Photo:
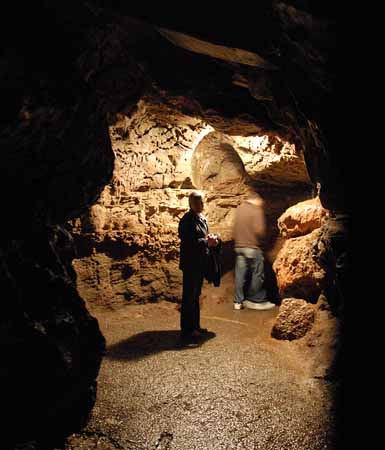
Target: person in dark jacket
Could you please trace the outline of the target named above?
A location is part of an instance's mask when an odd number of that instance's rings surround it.
[[[181,327],[182,338],[188,339],[200,337],[208,331],[200,327],[200,310],[199,299],[201,292],[203,282],[209,263],[209,250],[218,246],[219,240],[215,235],[209,233],[208,225],[206,219],[202,214],[204,206],[204,197],[202,193],[194,190],[189,197],[189,202],[190,210],[184,215],[180,221],[178,229],[179,235],[181,241],[180,248],[180,268],[183,272],[183,289],[181,311],[181,319],[180,323]]]

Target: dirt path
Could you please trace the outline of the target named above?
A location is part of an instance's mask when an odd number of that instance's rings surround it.
[[[322,381],[309,377],[307,366],[292,343],[275,341],[270,336],[271,327],[279,308],[270,311],[232,310],[232,280],[228,275],[219,289],[206,285],[203,293],[202,324],[214,333],[197,348],[182,348],[179,339],[179,314],[174,304],[166,303],[129,306],[117,312],[96,313],[107,342],[108,351],[100,372],[98,397],[91,422],[84,432],[69,439],[68,450],[98,449],[155,450],[323,450],[330,449],[330,402],[327,388]]]

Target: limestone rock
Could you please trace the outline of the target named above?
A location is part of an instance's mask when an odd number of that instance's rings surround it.
[[[212,132],[205,136],[198,145],[193,154],[191,171],[194,184],[200,189],[207,191],[234,193],[239,192],[240,185],[244,184],[247,177],[242,161],[235,148],[235,142],[229,137],[217,132]]]
[[[315,314],[314,306],[301,299],[293,298],[285,298],[280,306],[279,312],[271,332],[272,336],[277,339],[292,340],[303,337],[313,326]]]
[[[321,234],[320,230],[318,229],[305,236],[290,239],[285,242],[282,248],[279,252],[273,265],[273,269],[276,275],[279,292],[281,298],[290,297],[298,297],[313,301],[316,301],[322,290],[328,284],[328,274],[325,268],[321,263],[321,256],[324,249],[318,245]]]
[[[70,223],[78,251],[73,266],[77,273],[77,284],[79,292],[91,307],[117,308],[129,302],[147,302],[163,299],[178,301],[181,297],[181,273],[178,267],[179,249],[178,225],[180,219],[188,209],[188,197],[192,189],[201,189],[206,195],[205,211],[211,232],[220,233],[226,252],[231,253],[232,226],[235,209],[245,195],[252,178],[246,171],[240,155],[237,139],[216,131],[201,119],[193,118],[166,104],[160,104],[144,96],[138,103],[136,111],[130,116],[120,113],[110,125],[110,135],[115,158],[114,170],[111,182],[106,186],[98,200],[86,213]],[[284,195],[278,179],[274,189],[269,184],[261,194],[266,198],[266,214],[269,220],[269,240],[277,235],[276,222],[278,216],[292,203],[307,196],[299,179],[301,190],[291,190],[285,186]],[[280,155],[281,147],[268,150],[270,140],[265,140],[264,150],[260,155],[262,160],[266,157],[265,153],[285,158],[285,153]]]
[[[301,236],[311,232],[316,229],[320,228],[328,214],[327,210],[323,208],[318,197],[301,202],[289,208],[278,220],[278,226],[282,236],[289,238]]]
[[[245,167],[246,172],[254,179],[281,185],[300,183],[306,184],[310,182],[303,154],[300,148],[288,139],[268,133],[258,135],[245,137],[241,136],[233,136],[236,143],[237,151]]]

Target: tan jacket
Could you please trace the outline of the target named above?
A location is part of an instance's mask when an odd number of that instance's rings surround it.
[[[261,240],[266,235],[266,226],[263,205],[263,201],[259,200],[257,205],[248,201],[243,202],[236,210],[233,232],[235,247],[246,248],[260,248]]]

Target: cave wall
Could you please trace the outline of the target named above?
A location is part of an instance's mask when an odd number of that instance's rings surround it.
[[[115,159],[114,172],[111,182],[106,186],[97,202],[86,213],[69,224],[75,239],[78,254],[73,263],[77,276],[78,291],[91,308],[118,308],[130,302],[143,302],[163,300],[180,301],[182,280],[179,268],[179,240],[177,231],[179,220],[188,209],[188,196],[193,189],[199,189],[206,193],[206,213],[212,231],[221,234],[225,250],[226,270],[230,270],[233,212],[252,185],[266,198],[266,213],[269,224],[268,245],[273,245],[277,232],[277,218],[288,206],[311,195],[310,183],[301,149],[273,133],[253,137],[231,136],[214,130],[213,126],[199,118],[194,118],[164,104],[152,103],[144,97],[130,116],[119,113],[109,128]]]
[[[346,156],[334,137],[338,125],[335,94],[336,48],[334,7],[327,2],[318,5],[305,1],[257,2],[258,13],[252,15],[240,8],[222,9],[220,22],[217,11],[184,10],[163,5],[160,13],[144,4],[102,0],[54,2],[14,2],[2,12],[0,32],[0,90],[1,94],[0,127],[3,208],[7,218],[1,222],[0,277],[3,289],[3,305],[0,330],[3,355],[1,366],[1,396],[4,410],[2,446],[14,449],[15,443],[28,441],[39,448],[42,439],[58,439],[83,422],[92,408],[98,371],[104,343],[96,322],[90,315],[77,291],[72,261],[86,255],[89,248],[101,254],[95,244],[106,231],[103,225],[113,223],[112,207],[103,205],[103,199],[115,197],[115,188],[110,182],[119,159],[111,150],[111,138],[117,112],[130,122],[145,91],[157,105],[163,104],[233,137],[264,136],[270,132],[291,143],[303,150],[309,175],[313,183],[319,183],[321,201],[334,215],[335,225],[324,236],[332,251],[331,263],[337,270],[343,296],[347,284],[346,269],[349,265],[349,188],[345,182],[344,161]],[[220,53],[224,58],[187,50],[172,42],[150,24],[188,33],[221,46]],[[74,247],[71,236],[66,231],[70,220],[94,230],[93,218],[86,225],[75,220],[89,212],[102,224],[103,233],[94,235]],[[256,189],[278,200],[270,202],[276,218],[294,201],[294,189],[256,183]],[[176,215],[167,205],[181,206],[178,189],[186,195],[190,187],[179,185],[179,174],[175,185],[160,188],[154,209],[164,207],[168,222]],[[109,268],[111,261],[133,256],[141,241],[126,246],[119,244],[108,248],[105,267]],[[235,197],[224,196],[211,201],[219,207],[207,209],[215,224],[215,214],[232,207]],[[234,51],[223,51],[225,46],[253,52],[247,63],[233,60]],[[133,205],[156,188],[149,188],[125,194]],[[246,160],[249,151],[239,150],[238,154],[248,171],[259,162]],[[150,237],[145,220],[140,232],[131,234],[133,239]],[[162,178],[154,175],[147,185],[162,186]],[[278,205],[285,196],[289,197],[284,208]],[[243,24],[241,31],[231,25],[235,22]],[[141,185],[142,171],[133,185]],[[124,269],[124,277],[130,278],[131,269]],[[100,220],[100,212],[106,212],[106,221]],[[133,217],[143,217],[143,207]],[[270,64],[254,65],[262,59]],[[116,255],[123,248],[127,255]]]
[[[25,6],[23,14],[5,9],[1,19],[0,93],[2,100],[0,119],[1,171],[1,188],[4,192],[3,205],[7,218],[1,223],[0,254],[0,278],[2,289],[2,312],[0,320],[0,337],[2,356],[0,367],[0,392],[3,410],[1,445],[3,449],[11,449],[28,442],[31,448],[52,448],[60,445],[65,436],[86,423],[96,398],[96,380],[104,350],[105,342],[95,318],[91,316],[76,289],[76,276],[71,263],[74,256],[73,238],[63,226],[70,217],[75,217],[94,203],[112,174],[114,156],[111,147],[106,118],[100,99],[87,84],[75,64],[80,48],[46,10],[37,3],[34,8]]]

